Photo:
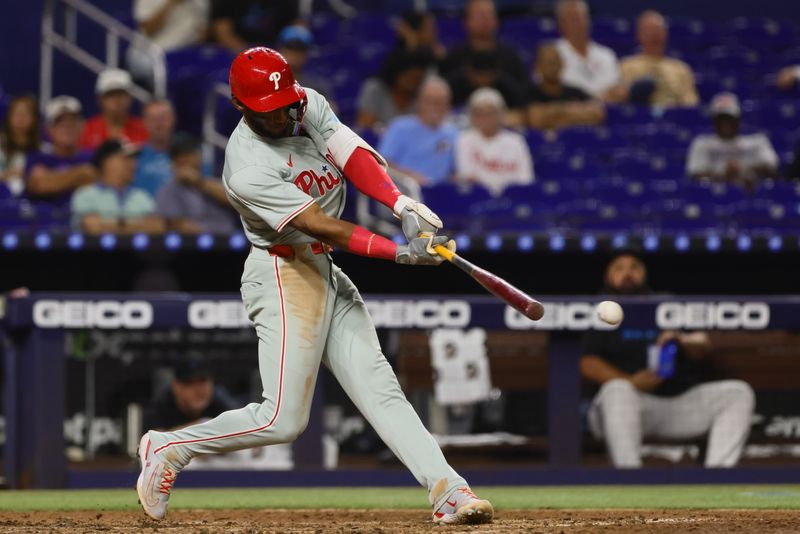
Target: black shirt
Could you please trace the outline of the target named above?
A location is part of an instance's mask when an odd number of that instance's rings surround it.
[[[442,63],[440,67],[440,71],[443,76],[447,78],[451,78],[464,68],[472,63],[472,57],[476,54],[491,54],[498,69],[502,74],[506,75],[522,84],[528,79],[528,73],[523,63],[514,48],[503,43],[497,43],[495,49],[491,51],[476,51],[469,47],[468,42],[452,49]]]
[[[533,84],[528,88],[527,95],[527,104],[579,101],[587,101],[591,99],[589,95],[580,89],[575,87],[566,85],[562,86],[562,90],[561,94],[555,96],[544,92],[537,84]]]
[[[150,403],[144,411],[143,422],[146,429],[171,429],[192,423],[199,419],[213,418],[225,411],[240,408],[242,405],[234,400],[222,386],[215,386],[212,400],[206,410],[195,419],[191,419],[178,409],[171,388],[167,389]]]
[[[648,347],[654,344],[661,331],[654,329],[641,330],[621,327],[616,330],[603,331],[591,330],[584,333],[582,337],[582,354],[599,356],[624,373],[632,374],[648,367]],[[707,370],[703,360],[688,359],[680,349],[676,358],[674,375],[664,380],[651,394],[659,396],[675,396],[706,380]],[[590,388],[586,393],[595,394],[598,388],[597,384],[589,384]]]

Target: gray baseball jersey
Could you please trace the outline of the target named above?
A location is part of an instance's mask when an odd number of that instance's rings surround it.
[[[390,366],[381,351],[375,329],[357,288],[326,254],[317,254],[306,244],[315,240],[288,225],[292,218],[316,201],[327,215],[339,217],[346,197],[341,173],[334,164],[326,142],[337,131],[343,131],[325,99],[313,90],[306,89],[309,101],[302,127],[306,135],[276,139],[259,138],[242,120],[228,142],[223,179],[230,200],[240,214],[248,238],[254,244],[245,263],[241,291],[245,307],[259,337],[259,361],[265,401],[223,413],[213,420],[171,432],[148,432],[155,452],[178,471],[196,455],[222,452],[291,441],[306,427],[319,365],[324,362],[371,425],[429,493],[429,500],[438,510],[452,490],[467,484],[447,463],[439,447],[407,401]],[[261,249],[276,244],[292,244],[294,257],[279,257]]]
[[[246,235],[253,244],[261,248],[284,243],[307,243],[315,240],[287,225],[292,218],[316,202],[326,214],[338,218],[344,208],[345,188],[342,176],[326,146],[326,142],[335,132],[339,122],[324,97],[307,87],[308,106],[303,122],[303,131],[307,134],[277,139],[265,139],[254,133],[242,119],[231,136],[226,149],[223,182],[231,203],[240,214]]]

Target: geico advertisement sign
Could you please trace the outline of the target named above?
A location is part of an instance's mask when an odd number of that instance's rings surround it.
[[[198,329],[221,328],[242,328],[251,326],[251,323],[247,316],[246,311],[242,302],[237,300],[230,300],[210,301],[200,300],[191,302],[188,308],[188,322],[191,327]]]
[[[767,329],[770,321],[770,306],[764,302],[737,302],[731,301],[709,302],[688,302],[667,301],[658,304],[655,309],[654,322],[657,328],[664,330],[675,329],[743,329],[752,330]],[[601,321],[595,311],[596,303],[586,302],[543,302],[545,314],[541,320],[534,322],[507,305],[504,316],[505,324],[509,329],[522,330],[527,329],[550,330],[607,330],[615,328]]]
[[[460,300],[371,300],[365,302],[376,327],[391,328],[416,328],[451,327],[464,327],[470,324],[471,316],[471,307],[468,301]]]
[[[113,301],[109,300],[91,301],[73,301],[41,300],[34,303],[33,312],[33,319],[36,326],[42,328],[88,328],[111,329],[121,328],[134,329],[145,329],[151,327],[153,320],[153,308],[149,302],[136,300],[126,301]]]
[[[600,320],[595,310],[597,303],[587,302],[548,302],[542,301],[546,314],[538,321],[532,321],[510,306],[505,306],[504,319],[507,328],[517,330],[535,329],[540,330],[587,330],[591,329],[602,330],[609,330],[615,328]]]
[[[656,323],[659,329],[743,329],[756,330],[768,328],[770,320],[770,306],[764,302],[743,302],[722,301],[718,302],[661,302],[656,309]]]

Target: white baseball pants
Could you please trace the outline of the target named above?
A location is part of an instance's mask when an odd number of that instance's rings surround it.
[[[426,429],[405,397],[390,366],[381,351],[375,329],[362,299],[354,285],[326,254],[312,254],[308,246],[295,246],[296,256],[291,259],[272,256],[266,251],[253,248],[245,263],[241,291],[246,310],[255,326],[259,342],[258,354],[264,401],[226,412],[207,422],[171,432],[149,432],[155,453],[179,469],[186,465],[194,455],[216,453],[293,441],[306,427],[320,362],[327,365],[354,403],[385,442],[421,484],[433,494],[432,501],[467,483],[447,463],[437,443]]]
[[[705,467],[730,467],[735,466],[741,454],[750,430],[751,420],[755,404],[755,395],[748,383],[738,380],[725,380],[700,384],[675,397],[660,397],[639,391],[628,380],[615,379],[604,383],[593,400],[588,415],[590,429],[596,437],[605,439],[613,465],[619,468],[641,468],[641,447],[643,439],[647,437],[675,440],[689,440],[708,434],[708,441]]]

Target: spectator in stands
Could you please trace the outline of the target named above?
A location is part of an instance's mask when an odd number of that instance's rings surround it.
[[[390,167],[413,178],[423,185],[442,183],[450,179],[454,171],[454,146],[458,131],[455,126],[445,122],[450,111],[451,94],[448,84],[440,78],[430,77],[423,83],[419,93],[416,115],[398,117],[391,122],[379,145],[379,151],[388,160]]]
[[[141,119],[132,115],[131,110],[132,100],[129,92],[132,85],[132,80],[129,73],[120,69],[108,69],[100,73],[97,79],[95,89],[100,109],[100,113],[87,121],[82,134],[80,143],[83,148],[93,150],[110,138],[124,142],[137,144],[146,142],[148,138],[147,131]]]
[[[531,154],[524,137],[517,133],[502,128],[502,122],[505,111],[505,103],[502,96],[496,89],[482,88],[473,93],[469,101],[469,108],[471,128],[459,134],[456,144],[456,181],[470,184],[477,183],[488,189],[492,194],[499,196],[508,185],[533,183],[534,177]]]
[[[494,2],[490,0],[468,0],[465,7],[464,16],[464,22],[467,38],[465,43],[450,50],[447,56],[440,66],[440,73],[448,80],[466,77],[465,70],[474,64],[473,57],[477,54],[491,55],[494,59],[493,63],[499,72],[500,77],[515,81],[519,84],[519,91],[523,88],[527,75],[525,67],[514,48],[497,40],[499,23]]]
[[[24,188],[24,173],[28,156],[32,153],[39,150],[40,140],[40,118],[37,98],[32,95],[23,95],[12,98],[9,104],[0,136],[0,187],[4,187],[15,196],[20,195]]]
[[[481,88],[494,88],[503,96],[508,108],[504,120],[507,124],[517,126],[522,124],[524,117],[522,110],[524,102],[524,84],[517,79],[513,79],[507,74],[500,70],[496,55],[491,52],[479,51],[471,55],[466,66],[449,77],[448,81],[453,95],[453,104],[458,107],[465,105],[473,92]]]
[[[436,61],[443,61],[447,53],[445,46],[439,40],[435,16],[432,13],[413,11],[403,15],[396,27],[397,37],[397,43],[390,55],[404,52],[423,51],[433,56]]]
[[[588,6],[584,0],[559,0],[556,5],[556,17],[562,37],[555,43],[563,62],[562,80],[564,84],[576,87],[593,96],[612,102],[620,101],[625,95],[620,85],[620,73],[616,55],[611,49],[592,40],[590,35],[591,23]]]
[[[135,0],[133,4],[133,15],[141,32],[167,53],[204,42],[207,36],[210,6],[210,0]],[[127,55],[128,70],[139,83],[147,87],[152,87],[153,79],[153,60],[147,48],[137,47],[135,42],[128,48]]]
[[[313,88],[327,98],[330,102],[333,97],[333,89],[327,80],[304,71],[303,69],[308,60],[310,50],[314,45],[313,35],[308,29],[300,25],[292,25],[282,29],[278,36],[278,44],[280,53],[284,56],[292,69],[296,80],[301,86]]]
[[[168,230],[189,234],[207,233],[222,234],[231,234],[237,227],[234,221],[234,213],[229,203],[221,181],[217,179],[203,176],[200,143],[186,134],[177,136],[170,150],[173,172],[173,178],[158,191],[156,202],[158,212],[166,221]]]
[[[648,10],[640,15],[637,24],[637,35],[642,53],[623,59],[620,66],[623,82],[628,86],[629,101],[663,107],[680,106],[696,106],[699,101],[691,68],[684,62],[677,59],[665,57],[668,37],[668,28],[663,16],[656,11]]]
[[[280,30],[286,26],[300,22],[299,3],[295,0],[212,0],[210,34],[213,41],[233,52],[237,53],[251,45],[272,45],[276,40]]]
[[[143,121],[148,134],[148,142],[142,146],[137,162],[133,186],[146,191],[155,198],[159,191],[170,179],[173,173],[169,155],[170,147],[172,143],[176,119],[174,110],[170,101],[163,99],[155,99],[148,102],[143,108]]]
[[[38,202],[45,203],[55,211],[68,213],[70,200],[75,189],[84,185],[93,183],[97,178],[97,171],[91,163],[92,152],[80,149],[79,140],[84,123],[80,102],[74,97],[63,95],[50,99],[45,108],[46,129],[52,144],[50,150],[32,153],[27,159],[25,173],[25,196]]]
[[[534,83],[529,87],[528,94],[527,120],[530,127],[540,129],[557,129],[563,127],[579,125],[597,125],[605,121],[605,110],[603,104],[579,88],[567,85],[562,82],[561,75],[563,64],[561,57],[555,45],[546,44],[539,47],[534,68]]]
[[[358,98],[358,112],[356,123],[360,128],[383,128],[393,119],[401,115],[412,113],[417,95],[425,77],[427,69],[433,64],[433,57],[426,51],[414,51],[394,55],[387,61],[379,74],[366,80],[360,90]]]
[[[691,143],[687,163],[687,174],[694,178],[728,182],[751,187],[757,178],[778,176],[778,157],[768,138],[763,134],[755,134],[743,135],[739,133],[741,110],[737,96],[731,93],[720,93],[712,99],[711,112],[715,133],[698,135]]]
[[[162,233],[165,228],[164,220],[156,214],[155,202],[150,194],[143,190],[131,186],[134,177],[136,149],[135,145],[125,145],[117,140],[110,140],[103,143],[94,154],[93,163],[98,170],[100,178],[98,183],[84,186],[77,190],[72,198],[71,207],[74,227],[92,235],[111,233],[122,235],[137,233]]]
[[[613,465],[619,468],[641,468],[641,445],[644,437],[674,440],[689,440],[709,434],[705,467],[734,467],[738,461],[749,433],[755,398],[752,388],[741,380],[706,381],[703,360],[711,348],[708,334],[701,332],[658,331],[653,329],[626,328],[624,324],[618,330],[588,330],[583,339],[583,354],[580,360],[580,370],[584,379],[597,389],[588,414],[589,427],[594,435],[605,440]],[[606,267],[604,293],[612,295],[640,295],[648,293],[646,266],[635,251],[619,251]],[[674,366],[662,354],[672,353]]]
[[[776,82],[778,87],[779,88],[787,91],[797,86],[800,79],[800,65],[793,65],[785,67],[779,71]]]
[[[216,417],[219,413],[240,407],[239,402],[232,398],[224,387],[215,385],[210,367],[198,356],[182,360],[175,365],[169,389],[157,393],[151,402],[145,409],[143,415],[143,423],[145,427],[160,430],[170,430],[184,427],[202,420]]]
[[[165,51],[171,51],[203,42],[206,38],[209,16],[210,0],[135,0],[133,7],[134,18],[139,25],[139,30]]]

